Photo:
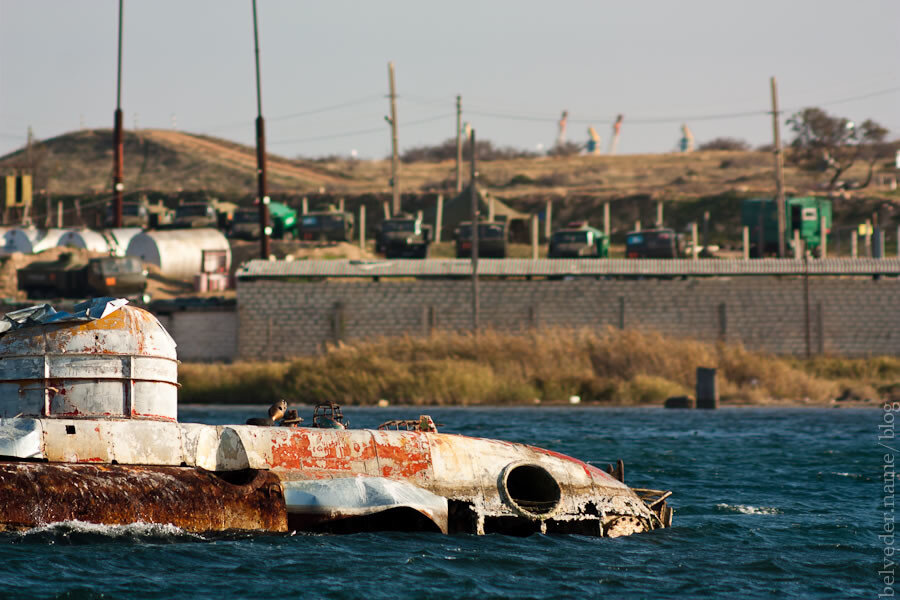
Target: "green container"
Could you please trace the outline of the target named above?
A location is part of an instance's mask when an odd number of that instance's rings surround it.
[[[821,222],[823,216],[825,221],[825,233],[830,232],[832,225],[832,204],[830,200],[811,196],[785,198],[785,243],[789,246],[795,230],[799,231],[799,238],[805,242],[807,248],[814,249],[819,247],[822,239]],[[778,252],[778,226],[776,201],[771,198],[753,198],[744,200],[742,204],[742,225],[749,228],[751,247],[758,250],[759,237],[759,229],[762,225],[765,253]]]

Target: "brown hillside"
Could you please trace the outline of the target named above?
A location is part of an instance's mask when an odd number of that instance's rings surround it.
[[[706,151],[687,154],[552,157],[526,158],[481,162],[478,167],[482,182],[498,196],[522,200],[555,197],[603,199],[643,196],[670,201],[696,198],[730,192],[771,194],[774,188],[772,155],[761,152]],[[125,182],[127,191],[150,190],[165,192],[204,190],[250,196],[256,188],[255,149],[234,142],[170,130],[144,130],[125,132]],[[39,142],[32,150],[38,189],[45,188],[51,193],[76,194],[109,190],[111,177],[112,149],[110,130],[82,130]],[[385,193],[389,191],[390,161],[333,160],[326,162],[290,159],[269,154],[269,186],[272,193],[304,194],[321,192],[343,194]],[[434,163],[420,162],[401,165],[399,180],[403,192],[445,191],[453,186],[455,164],[452,160]],[[825,173],[809,173],[787,165],[786,182],[789,193],[807,193],[827,181]],[[0,158],[0,171],[27,164],[24,149]],[[844,176],[848,181],[865,179],[865,165],[859,164]],[[868,195],[882,192],[874,185],[864,192]],[[882,173],[893,171],[882,164]]]
[[[168,192],[203,189],[224,192],[251,192],[256,187],[256,156],[253,148],[231,142],[169,130],[141,130],[137,132],[126,131],[124,142],[126,190],[149,189]],[[32,151],[38,188],[44,187],[51,193],[83,193],[107,190],[110,186],[112,163],[112,131],[105,129],[73,132],[38,143]],[[269,155],[269,185],[273,192],[333,186],[341,182],[340,176],[331,175],[320,167]],[[0,170],[27,164],[26,152],[21,150],[0,158]]]

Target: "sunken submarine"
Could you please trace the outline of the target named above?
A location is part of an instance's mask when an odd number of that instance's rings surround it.
[[[347,428],[333,403],[306,428],[294,414],[279,425],[206,425],[177,422],[177,359],[175,342],[153,315],[120,299],[103,298],[76,305],[73,313],[57,312],[47,304],[9,313],[0,323],[0,530],[22,530],[70,520],[118,526],[135,522],[171,524],[189,532],[246,531],[263,532],[405,530],[486,534],[574,533],[614,537],[670,526],[673,512],[666,502],[670,492],[626,487],[621,461],[608,472],[573,458],[524,444],[439,433],[431,418],[387,423],[377,430]]]

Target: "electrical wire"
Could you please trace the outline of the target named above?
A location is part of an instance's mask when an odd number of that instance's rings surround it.
[[[382,97],[381,95],[370,95],[364,97],[342,103],[289,114],[266,118],[268,122],[275,122],[319,114],[331,111],[363,104]],[[220,131],[240,127],[244,127],[252,125],[252,121],[248,121],[235,122],[203,128],[200,131],[211,132]]]
[[[294,143],[310,142],[348,137],[356,135],[364,135],[384,132],[384,127],[382,127],[337,133],[311,137],[272,141],[270,144],[275,145]],[[399,123],[406,127],[413,126],[446,118],[454,117],[456,115],[450,114],[442,114],[421,119]]]

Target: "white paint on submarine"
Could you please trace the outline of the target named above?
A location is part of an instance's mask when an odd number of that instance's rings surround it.
[[[437,433],[430,418],[424,417],[408,431],[285,426],[207,425],[177,422],[177,356],[174,341],[152,314],[110,297],[79,305],[73,314],[58,313],[46,305],[9,313],[0,326],[0,482],[34,492],[0,499],[0,528],[25,528],[47,524],[41,520],[67,514],[57,505],[93,486],[98,497],[79,495],[71,517],[101,523],[135,520],[177,524],[192,532],[225,529],[357,531],[375,529],[430,529],[443,532],[501,533],[566,532],[618,536],[669,526],[672,513],[660,491],[633,490],[605,471],[564,455],[521,444]],[[221,519],[177,506],[183,501],[189,508],[192,498],[211,504]],[[100,499],[126,489],[132,490],[122,508]],[[69,468],[65,465],[91,465],[97,468]]]

